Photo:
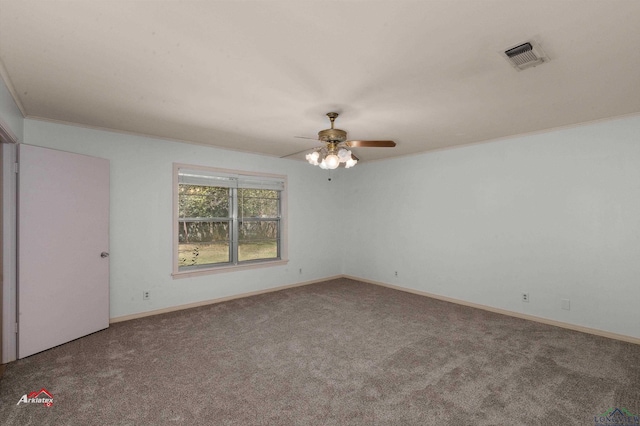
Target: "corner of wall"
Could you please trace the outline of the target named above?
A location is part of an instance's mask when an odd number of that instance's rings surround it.
[[[2,210],[2,257],[2,274],[3,278],[2,283],[2,356],[1,363],[6,363],[15,360],[17,344],[14,326],[16,319],[16,204],[16,177],[13,166],[16,160],[17,145],[4,143],[0,145],[2,152]]]

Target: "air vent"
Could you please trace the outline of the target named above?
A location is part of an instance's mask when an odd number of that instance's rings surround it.
[[[510,48],[504,51],[505,58],[518,70],[522,70],[539,65],[540,64],[548,61],[548,59],[538,44],[533,41],[529,41]]]

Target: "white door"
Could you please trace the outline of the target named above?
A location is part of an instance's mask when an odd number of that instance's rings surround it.
[[[27,145],[19,145],[18,199],[18,358],[22,358],[109,327],[109,160]]]

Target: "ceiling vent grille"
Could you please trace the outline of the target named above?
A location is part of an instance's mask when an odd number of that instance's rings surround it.
[[[533,41],[529,41],[510,48],[504,51],[504,56],[518,71],[533,67],[548,61],[548,57],[544,53],[538,44]]]

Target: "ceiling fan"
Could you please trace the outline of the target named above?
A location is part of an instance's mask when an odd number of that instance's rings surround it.
[[[340,129],[334,128],[334,123],[339,114],[335,112],[330,112],[326,114],[329,118],[331,125],[330,129],[321,130],[318,134],[318,139],[325,144],[316,148],[310,153],[308,153],[305,157],[310,164],[319,166],[324,169],[337,169],[342,163],[346,169],[352,167],[360,160],[347,148],[362,147],[396,147],[396,142],[388,140],[347,140],[347,132]],[[307,150],[304,150],[287,156],[294,155]]]

